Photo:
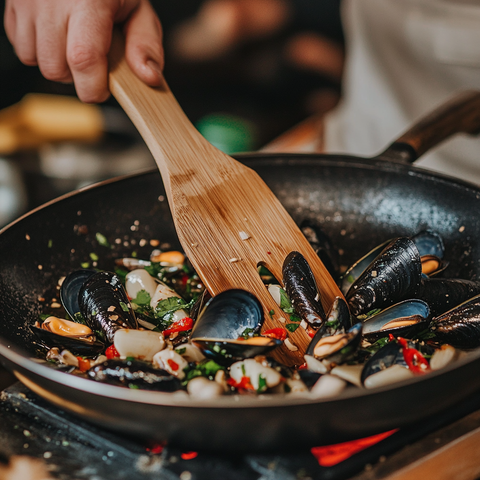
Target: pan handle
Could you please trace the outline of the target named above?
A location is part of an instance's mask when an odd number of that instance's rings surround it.
[[[376,157],[383,160],[401,161],[405,163],[412,163],[423,154],[452,135],[459,133],[465,133],[473,135],[480,134],[480,91],[464,91],[426,116],[422,118],[384,151]]]

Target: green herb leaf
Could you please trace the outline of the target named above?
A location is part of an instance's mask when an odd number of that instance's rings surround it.
[[[285,313],[289,314],[294,313],[294,309],[293,308],[290,300],[286,292],[282,289],[280,289],[280,307]]]
[[[98,232],[96,234],[96,239],[99,244],[99,245],[110,248],[111,246],[106,237],[102,234]]]
[[[93,252],[89,254],[89,255],[91,259],[91,260],[95,262],[99,260],[99,258],[97,254]]]
[[[123,302],[120,302],[120,305],[123,311],[125,312],[129,312],[129,306]]]
[[[144,268],[151,276],[155,278],[159,278],[163,277],[164,272],[165,268],[160,265],[160,263],[156,262],[152,262],[152,263]]]
[[[132,303],[136,304],[141,306],[150,305],[151,300],[151,296],[146,290],[142,289],[137,293],[136,297],[132,301]]]
[[[291,332],[294,332],[299,326],[299,324],[295,323],[288,323],[290,324],[286,324],[286,329]]]
[[[90,267],[90,263],[88,262],[83,262],[80,264],[83,269],[88,269]]]
[[[158,302],[155,308],[155,317],[158,319],[163,319],[170,320],[173,313],[177,311],[182,309],[189,310],[193,304],[193,302],[186,303],[183,299],[176,297],[169,297],[169,298],[162,300]]]
[[[259,384],[257,389],[257,393],[261,393],[267,390],[267,384],[266,379],[261,375],[263,374],[259,374],[258,382]]]
[[[52,239],[49,239],[48,242],[47,246],[48,248],[52,248],[53,244],[53,243]]]
[[[39,317],[42,322],[44,321],[51,316],[53,315],[50,314],[39,314]]]
[[[186,352],[186,347],[182,347],[184,348],[175,349],[175,352],[179,354],[180,355],[184,355]]]
[[[250,328],[245,328],[243,332],[239,336],[246,340],[254,336],[254,329]]]
[[[269,312],[270,317],[273,318],[274,313],[275,313],[274,309],[271,309]]]

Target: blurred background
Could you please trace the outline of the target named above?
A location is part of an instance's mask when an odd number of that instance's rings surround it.
[[[340,81],[343,67],[343,41],[338,0],[195,0],[169,1],[151,0],[163,24],[166,61],[165,77],[186,114],[208,140],[227,153],[257,150],[308,117],[322,115],[337,104],[341,89]],[[26,67],[18,60],[5,34],[2,21],[0,29],[0,228],[35,207],[79,187],[108,178],[154,167],[154,162],[134,127],[112,98],[100,106],[85,106],[76,100],[74,86],[50,82],[43,78],[37,67]],[[0,390],[12,381],[12,377],[0,368]],[[3,21],[4,2],[0,3]]]

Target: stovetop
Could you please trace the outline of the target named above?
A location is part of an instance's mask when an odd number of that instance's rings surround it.
[[[147,444],[99,429],[64,412],[46,402],[21,384],[16,383],[3,391],[0,396],[0,461],[6,462],[12,455],[26,455],[42,459],[53,477],[65,480],[120,480],[124,479],[209,480],[331,480],[353,478],[357,480],[373,480],[387,477],[402,468],[438,451],[480,427],[480,393],[473,396],[441,415],[400,430],[341,461],[337,460],[352,453],[352,443],[309,451],[296,451],[293,444],[287,452],[269,454],[253,452],[247,455],[236,455],[213,452],[193,452],[178,449],[174,446],[158,444]]]

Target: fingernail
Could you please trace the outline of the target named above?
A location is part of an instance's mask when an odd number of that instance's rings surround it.
[[[161,76],[163,75],[162,70],[162,68],[158,62],[152,59],[150,59],[146,61],[147,66],[155,72]]]

